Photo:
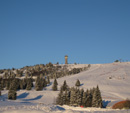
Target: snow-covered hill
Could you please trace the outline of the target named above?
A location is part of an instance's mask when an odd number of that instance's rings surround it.
[[[130,62],[123,62],[125,63],[121,63],[101,64],[91,64],[91,67],[86,71],[81,72],[81,73],[69,76],[67,76],[57,79],[58,83],[58,87],[60,90],[60,87],[63,83],[65,79],[70,87],[75,86],[75,83],[78,78],[79,79],[81,83],[81,84],[80,88],[89,89],[97,86],[98,85],[101,91],[102,96],[104,101],[104,104],[112,103],[116,101],[124,100],[124,99],[128,98],[130,99]],[[23,90],[17,91],[17,100],[13,101],[11,101],[7,100],[7,91],[2,91],[2,95],[0,98],[1,99],[0,104],[0,113],[6,113],[10,112],[11,113],[15,111],[15,113],[17,113],[17,111],[21,112],[26,111],[31,111],[35,110],[37,111],[34,113],[59,112],[71,113],[75,112],[80,113],[80,112],[85,113],[97,113],[101,112],[108,113],[124,113],[127,111],[125,110],[120,110],[122,111],[116,110],[107,109],[83,108],[77,108],[65,106],[54,106],[53,103],[55,103],[55,100],[59,91],[53,91],[51,90],[52,86],[52,84],[51,84],[41,91],[36,91],[33,89],[30,91]],[[76,65],[69,65],[68,68],[79,67],[77,68],[86,66],[86,64],[78,64]],[[53,83],[53,80],[50,81]],[[12,111],[12,112],[9,111],[13,110]]]
[[[130,63],[128,62],[126,63],[120,63],[102,64],[91,64],[91,68],[88,70],[72,76],[69,76],[58,79],[59,85],[62,85],[63,81],[66,80],[69,86],[74,86],[77,79],[79,79],[82,85],[81,88],[87,89],[97,86],[95,85],[99,85],[100,89],[102,93],[103,98],[105,99],[112,100],[123,99],[130,98],[130,88],[129,90],[130,84]]]

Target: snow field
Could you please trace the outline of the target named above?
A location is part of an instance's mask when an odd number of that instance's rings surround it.
[[[62,77],[57,79],[58,83],[58,88],[59,90],[61,86],[63,83],[65,79],[69,87],[71,87],[75,86],[75,83],[77,79],[79,79],[81,84],[80,88],[82,88],[85,90],[95,87],[98,85],[101,91],[102,97],[105,104],[112,107],[112,103],[120,101],[125,99],[128,98],[130,99],[130,62],[126,62],[128,63],[121,63],[101,64],[91,64],[91,66],[89,70],[74,75]],[[52,84],[43,89],[43,91],[35,91],[34,87],[31,91],[23,90],[21,90],[17,91],[17,100],[13,101],[14,100],[9,100],[7,99],[8,93],[6,90],[2,91],[2,95],[0,98],[0,113],[24,113],[22,112],[29,113],[29,112],[36,113],[130,113],[130,109],[129,111],[125,110],[117,110],[109,109],[101,108],[103,109],[97,108],[86,108],[65,106],[56,106],[52,104],[55,103],[55,100],[59,92],[60,91],[52,91],[52,87],[53,81],[52,79],[51,82]],[[78,64],[76,65],[68,65],[68,68],[77,67],[83,67],[88,65],[86,64]]]

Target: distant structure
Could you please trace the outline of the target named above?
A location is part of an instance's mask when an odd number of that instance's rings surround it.
[[[68,57],[69,56],[65,55],[65,64],[68,64]]]

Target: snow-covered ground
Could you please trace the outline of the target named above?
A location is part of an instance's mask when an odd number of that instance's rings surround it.
[[[88,71],[81,72],[81,73],[57,79],[58,83],[58,87],[60,90],[60,86],[63,84],[64,80],[66,80],[68,85],[70,86],[70,87],[75,85],[76,80],[79,79],[81,83],[81,88],[88,89],[95,87],[98,85],[101,91],[102,97],[103,97],[103,101],[105,105],[110,106],[115,102],[129,98],[130,100],[130,62],[123,62],[125,63],[121,63],[101,64],[91,64],[91,66]],[[2,95],[0,98],[0,113],[24,113],[22,112],[29,113],[29,112],[36,113],[51,113],[49,112],[56,113],[130,113],[130,109],[129,111],[125,110],[115,110],[108,108],[101,108],[103,109],[97,108],[82,108],[78,107],[62,106],[58,106],[54,105],[56,97],[59,92],[60,91],[53,91],[51,90],[52,86],[52,84],[51,84],[41,91],[35,91],[35,89],[30,90],[32,91],[23,90],[17,91],[17,100],[13,101],[7,99],[7,91],[2,91]],[[69,68],[76,67],[83,67],[87,65],[85,64],[78,64],[76,65],[69,65]],[[53,80],[50,81],[53,82]]]

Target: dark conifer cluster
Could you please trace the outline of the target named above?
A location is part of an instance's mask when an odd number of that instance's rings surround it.
[[[27,78],[30,77],[36,76],[36,77],[41,75],[39,74],[43,74],[43,76],[48,76],[53,79],[56,78],[64,77],[64,76],[76,74],[81,72],[82,71],[86,70],[90,68],[90,63],[88,66],[81,68],[72,68],[71,70],[67,67],[70,65],[65,65],[53,64],[50,62],[47,64],[40,64],[32,66],[26,66],[22,68],[18,69],[12,68],[14,69],[4,69],[0,70],[0,74],[3,74],[3,77],[4,79],[17,77],[19,78],[23,76],[26,76]],[[77,64],[73,64],[71,65],[75,65]]]
[[[62,85],[60,92],[61,93],[59,93],[57,98],[56,100],[56,104],[61,105],[65,105],[76,106],[91,107],[98,107],[102,108],[102,100],[101,93],[98,86],[95,88],[85,91],[83,90],[85,89],[80,89],[76,87],[77,88],[71,87],[73,88],[69,88],[66,83],[64,81],[63,87]],[[64,87],[64,83],[65,84],[67,85],[65,85],[66,87],[67,88],[62,88]]]
[[[0,96],[1,94],[1,90],[5,90],[3,89],[9,90],[8,93],[8,99],[10,99],[15,100],[17,95],[16,91],[22,89],[31,90],[33,86],[33,81],[35,81],[31,78],[32,77],[28,78],[27,77],[23,79],[15,78],[10,78],[6,79],[0,78]],[[48,76],[47,79],[44,78],[42,74],[39,76],[37,76],[37,78],[35,82],[35,87],[36,91],[40,91],[41,90],[45,87],[48,85],[46,84],[50,84],[50,80]]]
[[[25,79],[14,78],[2,79],[1,77],[0,82],[1,89],[2,91],[5,87],[6,90],[9,90],[11,84],[13,80],[14,82],[14,86],[16,91],[17,90],[22,89],[31,90],[31,89],[33,86],[33,79],[31,78],[23,78]]]
[[[35,87],[36,91],[40,91],[43,90],[44,86],[45,88],[49,82],[48,81],[50,81],[48,77],[47,81],[46,80],[43,76],[43,74],[39,74],[41,75],[39,77],[38,75],[35,83]]]

